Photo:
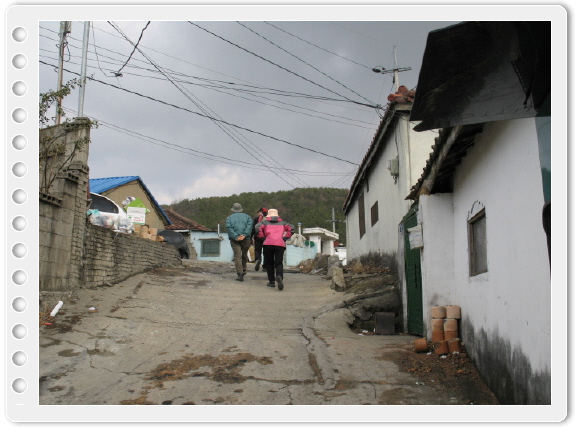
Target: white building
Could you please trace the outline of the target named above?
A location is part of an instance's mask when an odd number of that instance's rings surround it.
[[[402,275],[403,260],[398,253],[399,248],[398,233],[401,221],[408,211],[412,203],[406,198],[412,186],[421,175],[432,145],[437,134],[433,132],[421,133],[413,131],[409,118],[414,91],[408,91],[403,87],[399,87],[400,92],[389,105],[372,142],[356,174],[343,207],[347,223],[347,258],[349,263],[353,260],[362,260],[366,258],[375,258]]]
[[[334,242],[339,239],[339,234],[320,227],[316,227],[312,228],[307,228],[303,229],[303,233],[314,245],[315,250],[316,250],[315,254],[327,255],[331,255],[335,254],[335,249]]]
[[[405,250],[407,262],[408,288],[419,292],[408,296],[407,304],[409,324],[424,321],[424,334],[431,338],[431,306],[457,305],[461,307],[460,338],[484,380],[502,404],[551,404],[551,289],[548,241],[550,202],[550,124],[550,21],[538,22],[479,22],[465,23],[431,33],[428,40],[411,119],[422,120],[417,129],[443,128],[422,176],[411,191],[409,197],[416,202],[404,226],[421,226],[423,247]],[[531,87],[524,86],[524,73],[532,79]],[[439,52],[452,52],[445,58],[439,57]],[[462,51],[450,51],[457,45]]]

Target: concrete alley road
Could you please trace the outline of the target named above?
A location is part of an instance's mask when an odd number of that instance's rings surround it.
[[[73,302],[66,302],[51,325],[40,325],[40,404],[107,405],[138,404],[204,405],[211,404],[261,405],[462,404],[468,399],[457,396],[433,383],[423,383],[416,375],[400,371],[393,359],[413,345],[415,337],[400,335],[387,336],[359,335],[348,328],[350,313],[344,306],[345,294],[330,289],[330,282],[317,276],[292,273],[285,274],[285,289],[281,291],[266,286],[266,275],[262,272],[249,272],[244,282],[237,282],[232,264],[186,261],[184,267],[159,269],[133,277],[121,283],[92,290],[81,290]]]

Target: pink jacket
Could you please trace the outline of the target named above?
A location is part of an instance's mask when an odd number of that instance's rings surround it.
[[[286,247],[285,241],[283,238],[289,239],[292,234],[290,225],[277,216],[267,217],[267,218],[258,224],[258,237],[265,238],[263,245],[268,246],[268,245]]]

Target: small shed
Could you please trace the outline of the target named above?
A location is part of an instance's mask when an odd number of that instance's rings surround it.
[[[320,227],[316,227],[312,228],[307,228],[303,229],[303,235],[307,236],[314,244],[316,249],[316,253],[324,254],[329,255],[335,255],[335,250],[334,241],[339,240],[339,234]]]

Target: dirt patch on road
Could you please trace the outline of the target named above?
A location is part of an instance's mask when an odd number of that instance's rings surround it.
[[[159,365],[144,378],[152,383],[144,387],[140,397],[136,399],[120,401],[122,405],[146,404],[152,404],[147,398],[149,390],[156,388],[164,388],[164,382],[181,380],[192,377],[205,377],[220,383],[241,383],[250,378],[239,373],[245,364],[251,362],[257,362],[261,364],[268,365],[273,363],[272,358],[268,357],[258,357],[248,353],[238,353],[231,355],[226,355],[222,354],[218,356],[188,354],[178,359],[165,363]],[[198,372],[198,370],[206,367],[212,369],[204,372]]]
[[[167,381],[178,380],[192,376],[206,376],[219,382],[230,383],[237,383],[247,378],[240,375],[240,369],[247,363],[255,361],[265,365],[272,364],[272,359],[269,357],[257,357],[247,353],[237,353],[233,355],[220,355],[216,357],[209,355],[202,355],[196,356],[192,354],[183,357],[170,362],[158,365],[156,369],[150,373],[147,379],[160,382]],[[195,373],[193,372],[203,367],[212,367],[212,373]]]
[[[410,345],[405,352],[395,354],[393,359],[387,358],[387,360],[393,360],[399,367],[403,371],[417,375],[422,382],[429,385],[433,383],[439,385],[443,388],[454,392],[454,396],[466,398],[462,404],[487,405],[499,405],[498,400],[481,379],[475,367],[466,352],[438,356],[434,353],[416,353]]]

